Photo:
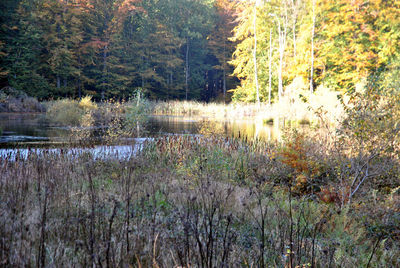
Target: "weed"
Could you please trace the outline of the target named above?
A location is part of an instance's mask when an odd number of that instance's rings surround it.
[[[0,159],[0,244],[1,266],[77,266],[242,267],[307,267],[339,267],[372,266],[393,267],[399,266],[399,197],[395,190],[381,191],[376,185],[373,192],[360,190],[349,205],[342,207],[336,205],[335,197],[340,197],[340,178],[335,168],[328,165],[334,155],[325,155],[319,144],[305,136],[292,134],[283,144],[265,143],[260,141],[246,142],[239,139],[219,138],[213,135],[204,137],[182,136],[171,136],[148,141],[137,155],[128,159],[96,159],[93,154],[70,154],[67,149],[43,153],[30,152],[25,156],[17,157],[5,156]],[[328,202],[331,195],[334,202]],[[302,187],[296,186],[301,181]]]

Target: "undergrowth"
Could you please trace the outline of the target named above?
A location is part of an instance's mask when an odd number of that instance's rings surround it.
[[[135,157],[123,159],[97,159],[90,153],[76,155],[63,151],[37,154],[32,151],[27,157],[5,158],[0,159],[0,223],[0,254],[3,266],[83,266],[190,267],[269,267],[273,266],[298,267],[306,266],[319,267],[395,267],[399,265],[399,220],[400,197],[398,193],[384,191],[380,186],[366,185],[349,205],[343,206],[335,187],[338,176],[325,161],[323,155],[312,154],[318,146],[297,135],[284,146],[280,144],[268,144],[260,141],[246,142],[237,139],[172,136],[149,141]],[[301,174],[307,178],[303,182]]]
[[[341,100],[345,114],[338,128],[325,121],[322,110],[317,113],[321,127],[310,132],[287,131],[284,141],[268,143],[260,140],[244,141],[240,139],[219,137],[213,134],[212,127],[203,126],[204,136],[168,136],[148,140],[134,156],[99,158],[89,152],[77,154],[65,149],[4,156],[0,161],[0,266],[73,267],[77,266],[190,267],[400,267],[400,200],[399,95],[385,95],[368,87],[365,92],[355,92],[348,101]],[[102,109],[88,101],[80,106],[84,116],[80,124],[107,126],[105,136],[112,142],[124,136],[126,115],[136,124],[144,114],[137,98],[129,110],[121,103],[102,104]],[[80,103],[64,103],[60,107],[74,107]],[[103,120],[95,124],[94,110]]]

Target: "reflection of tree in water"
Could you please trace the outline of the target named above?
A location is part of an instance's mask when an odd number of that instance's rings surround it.
[[[80,127],[73,127],[71,128],[70,139],[71,142],[78,142],[82,143],[86,142],[93,141],[94,135],[95,137],[94,132],[95,120],[91,111],[85,113],[82,117],[80,121]]]
[[[246,121],[241,121],[243,122],[231,122],[230,126],[231,132],[231,136],[235,137],[236,138],[241,138],[249,140],[260,139],[267,140],[271,140],[271,127],[255,121],[250,122]]]
[[[256,132],[255,130],[256,128],[254,123],[249,124],[248,122],[242,122],[238,123],[234,123],[232,126],[232,136],[236,137],[237,138],[242,138],[251,140],[255,138],[256,136]]]
[[[218,121],[202,120],[199,124],[199,134],[207,136],[214,135],[225,135],[227,132],[227,124],[224,122]]]
[[[279,128],[276,126],[272,126],[266,125],[261,122],[251,121],[219,121],[207,120],[205,119],[199,123],[199,134],[206,135],[221,135],[250,140],[258,139],[267,140],[272,140],[280,137]]]

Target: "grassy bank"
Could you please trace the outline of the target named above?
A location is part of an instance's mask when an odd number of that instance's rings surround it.
[[[193,101],[150,101],[138,95],[126,102],[110,101],[99,103],[93,102],[89,96],[80,100],[64,99],[46,103],[47,109],[47,118],[52,124],[72,126],[86,126],[90,120],[92,125],[105,125],[109,124],[113,117],[128,115],[133,121],[138,120],[144,122],[148,114],[159,115],[165,115],[195,117],[203,117],[208,119],[225,120],[249,119],[268,124],[274,124],[279,126],[286,125],[311,124],[318,125],[321,121],[321,115],[323,115],[324,119],[331,124],[335,125],[344,117],[344,109],[343,104],[338,98],[338,93],[322,87],[317,93],[311,94],[307,91],[295,91],[281,98],[281,100],[270,105],[265,103],[258,104],[252,103],[231,103],[227,104],[219,103],[205,103]]]
[[[338,97],[338,93],[322,87],[319,91],[314,94],[310,94],[306,91],[299,91],[283,97],[280,101],[272,104],[262,103],[260,105],[253,103],[231,103],[227,104],[219,103],[204,103],[192,101],[171,101],[165,102],[159,101],[150,103],[152,112],[157,115],[172,115],[195,116],[202,116],[210,118],[235,120],[241,118],[248,118],[260,120],[266,123],[276,123],[283,122],[287,123],[306,124],[319,122],[319,118],[318,113],[322,113],[330,122],[335,123],[343,117],[343,107]]]
[[[98,266],[175,267],[179,266],[228,267],[275,266],[360,267],[394,267],[400,264],[399,210],[400,197],[397,191],[399,170],[396,163],[390,171],[368,179],[350,201],[347,189],[351,181],[343,181],[341,173],[351,174],[351,168],[346,165],[355,159],[340,155],[344,165],[334,166],[336,160],[321,144],[309,142],[300,135],[295,135],[284,145],[255,142],[250,143],[222,138],[167,137],[147,143],[141,153],[132,159],[115,159],[97,160],[90,154],[75,156],[63,151],[56,153],[31,154],[26,158],[0,159],[0,223],[0,254],[3,266]]]
[[[398,267],[400,263],[400,197],[399,94],[382,95],[378,92],[367,91],[361,94],[356,93],[343,109],[345,114],[339,125],[335,128],[320,117],[321,128],[306,132],[287,130],[282,141],[269,143],[257,140],[247,141],[210,134],[202,136],[168,136],[148,141],[136,156],[129,158],[96,158],[92,153],[72,154],[66,149],[45,153],[29,152],[27,157],[4,157],[0,159],[0,258],[2,266],[62,266],[208,267]],[[142,110],[137,103],[129,111],[124,109],[116,114],[109,112],[112,131],[105,136],[119,140],[119,126],[126,120],[137,124]],[[79,122],[81,126],[103,108],[96,107],[87,109],[76,101],[83,113]],[[71,107],[62,103],[58,107]]]

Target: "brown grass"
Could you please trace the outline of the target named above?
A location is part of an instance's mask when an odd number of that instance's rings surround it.
[[[176,136],[159,139],[148,143],[138,156],[128,159],[96,158],[89,153],[77,155],[69,154],[67,150],[50,153],[30,153],[28,157],[6,158],[0,159],[0,248],[1,266],[75,266],[200,267],[281,266],[293,267],[307,265],[322,267],[350,267],[365,265],[370,261],[370,266],[398,266],[399,239],[396,212],[400,201],[395,194],[385,194],[377,185],[375,193],[365,189],[355,197],[352,205],[341,208],[339,203],[318,201],[319,188],[329,185],[339,185],[329,166],[325,165],[323,155],[313,154],[318,145],[306,142],[300,143],[305,160],[319,159],[319,172],[311,173],[304,187],[297,188],[292,183],[299,170],[281,160],[279,146],[258,141],[246,143],[236,139],[180,137]]]

